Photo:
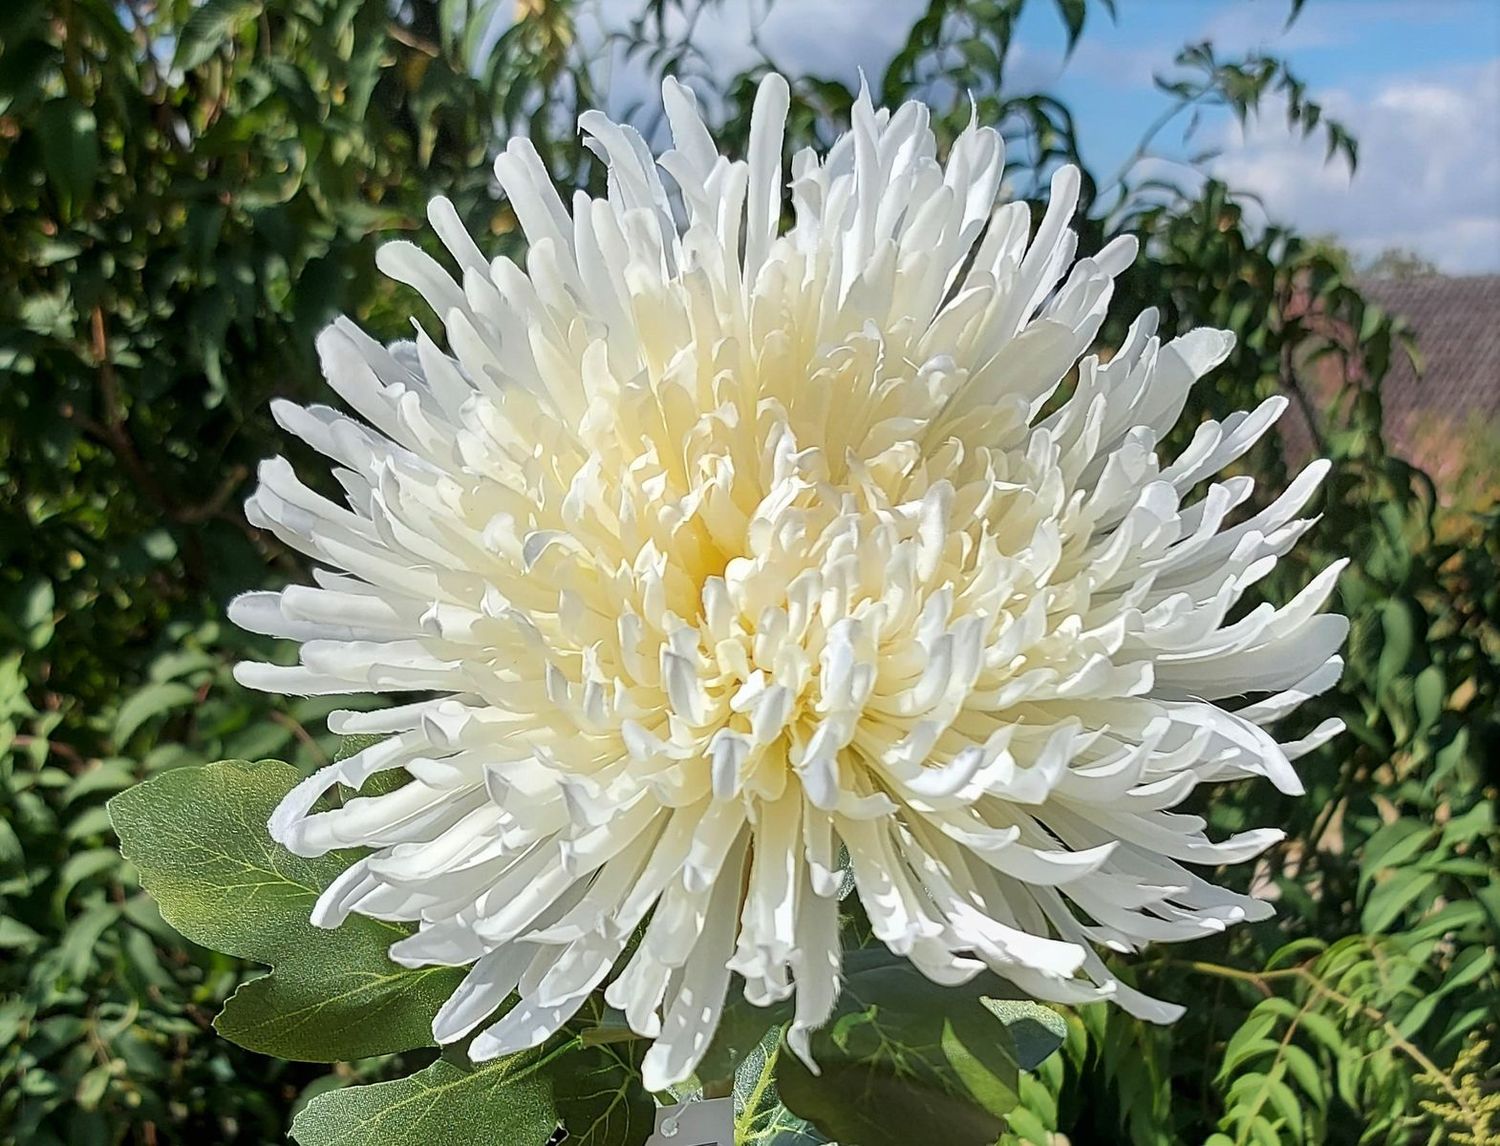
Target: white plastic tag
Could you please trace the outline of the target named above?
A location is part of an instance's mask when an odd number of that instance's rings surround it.
[[[693,1101],[662,1107],[657,1110],[655,1134],[647,1140],[645,1146],[733,1146],[734,1134],[734,1101],[732,1097]]]

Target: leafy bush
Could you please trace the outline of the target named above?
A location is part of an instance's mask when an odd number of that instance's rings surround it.
[[[527,130],[559,179],[594,180],[570,122],[596,95],[581,4],[531,0],[494,36],[495,0],[72,0],[14,0],[0,8],[0,823],[0,1126],[6,1139],[27,1143],[277,1142],[300,1096],[390,1072],[381,1056],[326,1068],[255,1055],[215,1036],[210,1019],[255,967],[192,945],[166,926],[117,852],[103,801],[149,775],[217,758],[284,758],[304,770],[337,751],[321,728],[324,702],[271,702],[234,686],[227,665],[262,646],[217,620],[233,592],[297,570],[295,558],[247,527],[237,507],[257,460],[274,451],[267,398],[319,395],[312,335],[339,310],[397,337],[391,288],[374,274],[372,234],[418,227],[428,195],[441,190],[501,250],[514,243],[510,212],[491,198],[486,158],[510,132]],[[1306,707],[1308,724],[1339,714],[1351,731],[1303,762],[1309,795],[1289,800],[1261,785],[1230,789],[1195,809],[1223,831],[1272,822],[1288,831],[1255,878],[1282,906],[1277,918],[1183,951],[1159,949],[1131,962],[1143,986],[1197,1004],[1167,1032],[1099,1007],[1068,1014],[1064,1050],[1018,1081],[1022,1106],[1008,1116],[1014,1140],[1254,1143],[1485,1141],[1494,1134],[1500,926],[1494,759],[1500,758],[1500,516],[1439,507],[1427,476],[1386,451],[1380,438],[1380,380],[1409,333],[1365,302],[1336,259],[1290,232],[1248,226],[1230,189],[1191,175],[1164,181],[1136,162],[1112,182],[1089,177],[1085,247],[1124,229],[1142,233],[1152,254],[1124,279],[1116,316],[1170,298],[1164,328],[1227,325],[1240,336],[1234,357],[1193,400],[1214,416],[1284,391],[1305,408],[1320,452],[1334,460],[1321,526],[1265,591],[1281,601],[1338,554],[1356,558],[1340,587],[1340,609],[1356,620],[1341,690]],[[950,140],[975,107],[1008,135],[1014,185],[1037,196],[1057,160],[1085,162],[1066,106],[1001,85],[1020,0],[932,0],[876,88],[885,101],[926,97]],[[1294,124],[1354,159],[1354,143],[1276,59],[1224,59],[1196,44],[1162,85],[1175,113],[1219,105],[1243,116],[1271,92],[1286,98]],[[680,34],[711,0],[646,0],[614,46],[635,68],[685,73],[714,95],[730,140],[746,139],[753,74],[723,77]],[[844,122],[854,94],[839,81],[802,77],[789,126],[799,142],[824,140]],[[740,1125],[747,1140],[789,1142],[802,1132],[764,1086],[751,1086]],[[1348,385],[1330,410],[1309,403],[1298,372],[1328,356],[1344,364]],[[1108,0],[1051,0],[1073,41],[1114,8]],[[1274,492],[1289,473],[1281,444],[1265,442],[1243,463]]]

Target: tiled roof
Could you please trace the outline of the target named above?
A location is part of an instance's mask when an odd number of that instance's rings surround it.
[[[1370,279],[1359,284],[1364,294],[1387,312],[1404,316],[1414,330],[1423,362],[1423,376],[1418,379],[1404,354],[1397,355],[1381,389],[1388,430],[1398,436],[1415,417],[1430,413],[1461,421],[1477,415],[1483,418],[1500,416],[1500,275],[1469,277],[1434,276],[1402,279]]]
[[[1465,277],[1429,276],[1400,279],[1366,279],[1357,285],[1366,298],[1389,313],[1402,316],[1415,334],[1423,371],[1419,378],[1403,350],[1393,347],[1392,362],[1381,388],[1385,439],[1389,450],[1426,470],[1436,480],[1441,498],[1448,503],[1458,490],[1457,484],[1476,463],[1493,471],[1498,467],[1485,459],[1500,456],[1500,440],[1490,427],[1500,420],[1500,275]],[[1327,409],[1345,385],[1344,368],[1336,357],[1324,357],[1300,378],[1313,408]],[[1278,427],[1288,458],[1299,463],[1311,457],[1317,449],[1303,410],[1295,402]]]

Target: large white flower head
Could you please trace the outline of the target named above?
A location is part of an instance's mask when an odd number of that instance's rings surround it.
[[[659,1091],[694,1072],[733,986],[758,1005],[794,996],[793,1048],[828,1017],[838,994],[840,857],[877,938],[939,983],[960,983],[987,967],[1039,998],[1075,1003],[1105,997],[1150,1020],[1179,1012],[1118,982],[1096,952],[1191,938],[1270,913],[1262,901],[1215,886],[1197,872],[1255,856],[1282,833],[1257,829],[1214,843],[1200,818],[1171,811],[1200,784],[1258,775],[1297,793],[1290,760],[1338,731],[1333,721],[1298,744],[1278,745],[1265,726],[1337,680],[1345,619],[1320,613],[1339,569],[1330,567],[1285,607],[1230,611],[1311,523],[1297,518],[1327,467],[1315,463],[1263,511],[1226,523],[1253,491],[1250,477],[1223,479],[1189,504],[1187,494],[1249,448],[1284,408],[1282,399],[1201,427],[1175,459],[1157,454],[1193,383],[1229,353],[1230,334],[1202,329],[1164,343],[1148,310],[1108,360],[1085,356],[1137,243],[1126,237],[1074,263],[1078,171],[1061,168],[1036,235],[1024,203],[1000,203],[1002,139],[973,124],[941,161],[921,103],[878,112],[864,96],[827,156],[801,151],[790,164],[791,226],[781,228],[787,83],[770,75],[757,95],[746,162],[721,157],[686,88],[669,79],[663,93],[675,147],[656,160],[639,134],[591,111],[579,123],[608,169],[608,196],[562,201],[529,143],[512,141],[495,168],[529,242],[525,265],[484,257],[441,198],[429,212],[453,269],[398,241],[380,251],[385,272],[421,291],[446,333],[384,347],[341,320],[318,343],[329,385],[361,417],[277,403],[280,424],[335,461],[347,506],[314,494],[282,459],[265,463],[249,516],[318,562],[314,585],[239,597],[231,614],[244,628],[300,641],[300,665],[241,664],[242,683],[291,695],[415,691],[416,703],[331,717],[335,731],[384,738],[296,787],[270,821],[273,837],[298,854],[370,848],[319,900],[314,922],[333,928],[352,911],[417,925],[390,953],[402,965],[473,965],[433,1024],[440,1043],[468,1037],[476,1061],[540,1044],[599,987],[651,1046],[644,1084]],[[323,811],[320,796],[397,768],[406,784]],[[1072,395],[1045,418],[1043,406],[1076,364]]]

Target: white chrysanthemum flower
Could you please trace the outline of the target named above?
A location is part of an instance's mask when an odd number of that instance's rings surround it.
[[[688,1077],[707,1047],[736,974],[753,1004],[795,997],[794,1048],[828,1017],[839,990],[838,898],[842,849],[875,936],[939,983],[959,983],[987,967],[1037,997],[1072,1003],[1110,996],[1135,1015],[1166,1022],[1180,1011],[1118,983],[1095,951],[1201,936],[1271,909],[1189,870],[1250,859],[1283,834],[1259,829],[1212,843],[1201,818],[1171,812],[1199,784],[1259,775],[1299,792],[1289,761],[1338,731],[1332,721],[1298,744],[1278,745],[1264,727],[1337,680],[1345,619],[1320,613],[1339,569],[1329,568],[1286,606],[1229,614],[1311,523],[1297,518],[1327,468],[1316,462],[1260,513],[1226,526],[1253,481],[1233,476],[1186,505],[1187,493],[1251,447],[1286,403],[1203,424],[1177,458],[1156,453],[1193,383],[1231,350],[1229,333],[1203,329],[1163,343],[1147,311],[1107,362],[1085,356],[1137,243],[1125,237],[1074,263],[1078,171],[1060,169],[1036,236],[1024,203],[999,204],[1003,145],[995,130],[971,125],[941,163],[922,104],[878,112],[861,97],[849,132],[824,158],[805,150],[791,162],[792,226],[781,232],[786,82],[772,75],[759,88],[746,163],[721,157],[686,88],[668,80],[663,95],[676,148],[655,160],[640,135],[591,111],[580,125],[609,170],[607,198],[561,201],[530,144],[514,140],[495,168],[530,243],[525,266],[484,258],[442,198],[429,214],[460,275],[402,241],[380,251],[384,271],[419,290],[446,325],[446,352],[428,334],[385,348],[342,320],[318,344],[330,386],[362,417],[277,403],[280,424],[335,461],[347,509],[311,492],[281,459],[265,463],[249,516],[320,564],[315,586],[241,596],[231,614],[245,628],[302,642],[299,666],[240,665],[243,684],[295,695],[412,691],[428,698],[383,711],[336,713],[333,730],[385,739],[297,786],[271,820],[272,835],[297,854],[370,848],[320,899],[313,921],[333,928],[351,912],[418,924],[390,953],[402,965],[473,965],[433,1025],[442,1044],[469,1036],[476,1061],[540,1044],[600,986],[651,1046],[644,1083],[655,1091]],[[404,787],[316,812],[321,795],[393,768],[411,775]],[[1040,412],[1076,362],[1076,389],[1054,414]]]

